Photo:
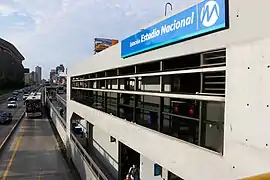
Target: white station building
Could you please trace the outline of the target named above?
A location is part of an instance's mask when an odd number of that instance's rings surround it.
[[[83,119],[87,122],[85,147],[89,153],[113,178],[123,180],[128,172],[129,167],[135,164],[139,169],[141,180],[230,180],[241,179],[266,173],[270,171],[270,35],[270,22],[266,20],[269,13],[270,1],[266,0],[257,1],[245,0],[205,0],[163,19],[128,37],[118,44],[103,51],[80,63],[69,71],[67,88],[67,109],[68,129],[67,134],[68,138],[72,132],[71,124],[73,120]]]

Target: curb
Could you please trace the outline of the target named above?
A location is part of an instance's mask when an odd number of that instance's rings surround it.
[[[8,134],[4,140],[1,144],[0,147],[0,151],[2,151],[7,142],[10,138],[16,129],[18,125],[21,121],[23,118],[25,114],[25,112],[23,112],[16,123],[15,124],[12,128],[10,132]]]

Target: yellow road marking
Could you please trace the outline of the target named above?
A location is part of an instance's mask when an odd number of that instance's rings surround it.
[[[40,176],[38,176],[38,180],[40,180]]]
[[[11,166],[13,162],[17,152],[18,151],[21,144],[22,139],[23,129],[20,133],[20,134],[17,138],[16,145],[13,152],[8,164],[3,174],[2,179],[2,180],[6,180],[7,178],[8,173]]]

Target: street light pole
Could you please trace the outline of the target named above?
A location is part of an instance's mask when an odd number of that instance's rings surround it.
[[[172,4],[169,2],[168,1],[165,5],[165,17],[167,14],[167,7],[169,4],[171,11],[172,9]]]

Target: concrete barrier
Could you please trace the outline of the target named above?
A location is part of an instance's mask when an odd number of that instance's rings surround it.
[[[1,95],[0,98],[0,102],[4,101],[13,94],[11,93],[6,93],[8,94]]]
[[[16,123],[14,125],[9,133],[1,144],[0,147],[0,152],[3,150],[6,145],[8,141],[11,137],[15,131],[22,119],[24,118],[25,112],[23,112]]]

